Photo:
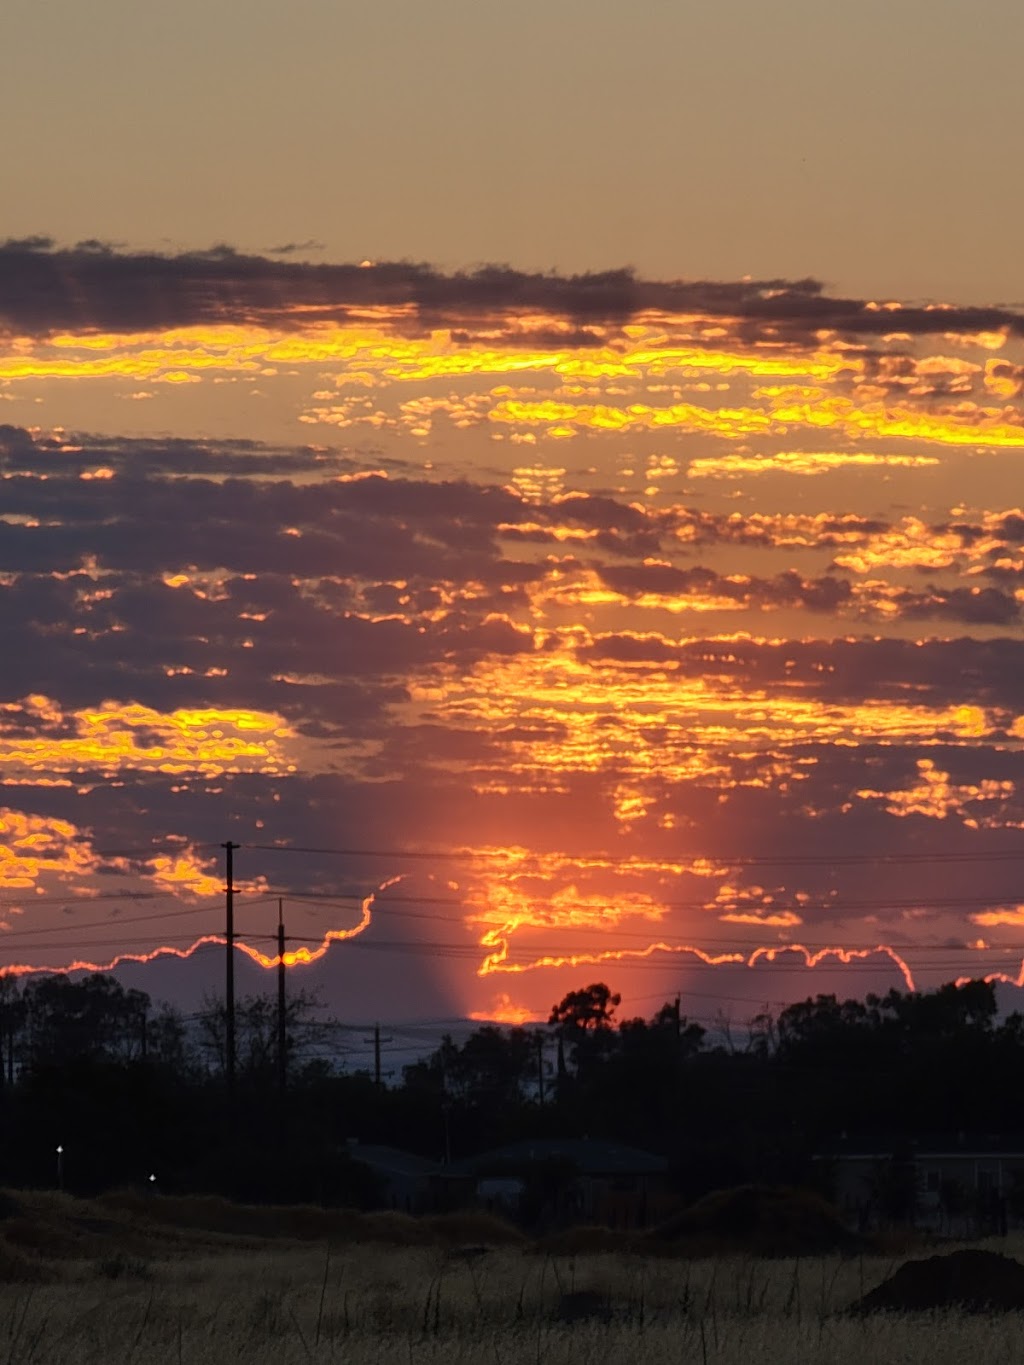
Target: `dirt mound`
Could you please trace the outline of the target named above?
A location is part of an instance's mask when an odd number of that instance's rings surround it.
[[[429,1216],[420,1220],[429,1232],[431,1240],[448,1247],[476,1244],[486,1246],[507,1246],[523,1244],[526,1240],[524,1234],[512,1224],[493,1214],[483,1211],[466,1210]]]
[[[331,1232],[327,1210],[310,1206],[273,1206],[236,1204],[222,1197],[213,1195],[155,1196],[123,1190],[100,1195],[96,1203],[112,1214],[127,1214],[141,1224],[229,1237],[268,1240],[282,1238],[298,1240],[322,1240]],[[338,1210],[335,1224],[356,1217]]]
[[[601,1226],[580,1225],[551,1233],[536,1242],[531,1250],[539,1254],[568,1257],[623,1253],[633,1248],[636,1241],[635,1237]]]
[[[837,1211],[819,1195],[807,1190],[752,1185],[713,1192],[647,1234],[651,1243],[680,1253],[707,1255],[741,1252],[766,1256],[803,1256],[835,1251],[856,1252],[862,1241],[847,1229]]]
[[[340,1243],[376,1242],[402,1246],[454,1246],[472,1242],[495,1246],[524,1241],[520,1231],[490,1214],[472,1211],[417,1218],[398,1211],[363,1212],[313,1206],[270,1206],[237,1204],[217,1196],[142,1196],[123,1191],[99,1197],[105,1208],[130,1213],[140,1224],[265,1240],[329,1241]]]
[[[16,1212],[0,1221],[0,1281],[44,1279],[62,1262],[92,1260],[113,1266],[151,1259],[175,1259],[205,1252],[261,1250],[269,1245],[293,1242],[329,1242],[336,1245],[368,1243],[446,1248],[510,1246],[525,1243],[523,1232],[493,1215],[473,1210],[418,1218],[395,1211],[364,1212],[311,1206],[260,1206],[236,1204],[216,1196],[156,1196],[121,1189],[88,1201],[53,1191],[20,1192],[9,1200]]]
[[[884,1311],[911,1312],[955,1307],[970,1313],[998,1312],[1024,1310],[1024,1265],[1012,1258],[985,1250],[961,1250],[949,1254],[907,1262],[889,1278],[851,1306],[850,1312],[859,1314]]]
[[[148,1221],[130,1209],[120,1209],[52,1191],[27,1191],[18,1193],[19,1213],[0,1221],[0,1246],[15,1253],[51,1263],[99,1258],[119,1254],[137,1257],[186,1255],[201,1250],[213,1250],[228,1244],[241,1250],[241,1239],[159,1225]],[[254,1247],[262,1244],[251,1238],[247,1245]]]

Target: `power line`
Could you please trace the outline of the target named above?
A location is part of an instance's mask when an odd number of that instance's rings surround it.
[[[805,913],[826,912],[841,914],[849,911],[989,907],[1008,898],[994,893],[990,896],[892,898],[830,899],[815,903],[780,896],[769,902],[737,899],[721,902],[710,900],[652,900],[649,905],[638,905],[627,900],[589,901],[546,901],[539,897],[527,897],[532,907],[547,906],[556,910],[613,911],[624,914],[665,909],[708,913],[765,910],[770,913],[792,909]],[[483,910],[456,898],[405,895],[389,892],[386,900],[374,902],[374,912],[396,917],[442,922],[488,924],[494,928],[500,928],[500,918],[483,920],[482,915],[501,916],[502,909]],[[289,900],[318,902],[331,908],[349,909],[349,902],[360,903],[369,898],[365,895],[339,895],[307,893],[284,893]],[[394,909],[395,903],[464,908],[464,915],[453,916]],[[513,908],[506,912],[510,915],[522,913]],[[781,927],[764,924],[765,929]]]
[[[243,844],[243,848],[255,851],[352,858],[363,857],[397,860],[459,861],[500,861],[517,865],[541,862],[552,856],[568,863],[586,863],[643,868],[671,865],[684,862],[709,864],[719,862],[732,866],[798,866],[930,864],[987,861],[1024,861],[1024,850],[1000,849],[976,852],[792,854],[750,855],[727,855],[715,852],[670,856],[631,857],[624,855],[554,851],[546,854],[501,850],[419,850],[318,847],[277,844]]]
[[[134,953],[134,945],[147,945],[172,949],[179,944],[190,944],[196,941],[193,935],[157,936],[132,939],[131,946],[126,946],[122,938],[110,939],[85,940],[74,942],[65,942],[55,945],[53,941],[21,943],[17,945],[18,951],[53,950],[56,946],[71,953],[89,951],[98,948],[119,948],[122,956],[129,957]],[[276,935],[267,934],[263,935],[246,935],[247,939],[255,941],[274,941]],[[211,942],[223,944],[223,935],[209,935]],[[53,967],[54,973],[65,971],[66,967]],[[0,976],[8,969],[0,966]]]
[[[387,901],[375,902],[374,913],[392,917],[422,920],[431,923],[451,923],[502,930],[500,918],[482,920],[472,907],[454,898],[389,895]],[[916,898],[909,900],[884,899],[832,900],[820,904],[796,903],[800,912],[807,914],[877,910],[986,908],[1006,898],[973,896],[963,897]],[[47,926],[9,930],[3,934],[0,945],[28,936],[66,933],[69,927],[77,932],[92,928],[108,928],[212,914],[210,906],[196,906],[180,910],[157,911],[151,914]],[[656,908],[697,912],[767,909],[771,911],[791,908],[778,901],[767,907],[754,902],[657,901]],[[288,894],[286,899],[302,903],[309,901],[329,908],[346,909],[369,898],[364,895],[336,895],[301,892]],[[573,927],[578,934],[613,935],[617,938],[649,939],[658,929],[654,923],[649,931],[625,928],[618,925],[585,924]],[[559,901],[553,908],[556,914],[562,910],[613,911],[628,915],[633,907],[627,902]],[[394,908],[396,902],[409,905],[428,905],[463,908],[463,915],[448,915]],[[959,944],[917,942],[909,947],[956,952],[965,951]],[[739,944],[750,934],[729,938],[702,939],[702,946]],[[543,932],[570,927],[563,924],[528,924],[517,927]],[[240,902],[247,907],[269,904],[282,897],[269,895]],[[288,936],[288,942],[321,942],[323,936]],[[546,903],[531,898],[532,907],[537,908]],[[760,926],[765,931],[780,927],[765,923]],[[805,946],[825,947],[829,944],[806,942]],[[748,929],[753,933],[759,926],[752,922]],[[273,936],[246,934],[247,938]]]
[[[101,901],[122,900],[150,902],[164,900],[175,900],[178,896],[173,892],[153,892],[137,890],[114,892],[102,892],[79,894],[47,895],[37,896],[33,894],[22,898],[25,903],[33,906],[51,904],[73,905],[78,904],[86,905]],[[11,903],[20,903],[15,895],[8,895]],[[11,888],[4,888],[5,892],[10,893]]]
[[[887,950],[910,957],[915,970],[948,969],[949,961],[920,960],[915,954],[914,945],[871,945],[813,944],[777,942],[743,947],[746,953],[758,952],[763,956],[770,952],[777,955],[799,954],[801,949],[828,953],[830,957],[849,952],[852,960],[840,964],[843,970],[859,967],[878,967],[870,959],[889,955]],[[487,946],[476,943],[446,943],[417,940],[394,940],[374,941],[359,935],[344,940],[350,947],[372,952],[397,952],[475,961],[488,952]],[[673,942],[654,939],[652,953],[667,954],[741,951],[741,946],[738,942],[688,941]],[[612,946],[607,949],[582,948],[578,942],[570,944],[545,944],[543,957],[596,956],[606,951],[614,954],[617,950]],[[933,945],[925,950],[931,953],[938,951],[969,953],[972,967],[990,966],[993,970],[1006,966],[1006,959],[975,955],[973,950]],[[649,956],[645,958],[625,957],[604,958],[607,964],[614,962],[616,969],[644,966],[663,968]],[[521,967],[530,965],[535,959],[533,955],[503,957],[501,967]],[[806,965],[781,962],[776,958],[769,959],[768,965],[777,970],[793,967],[804,972]],[[323,937],[296,937],[288,941],[321,944]],[[1024,947],[1007,946],[1004,952],[1024,957]],[[747,965],[741,961],[714,965]],[[826,959],[815,970],[823,970]]]
[[[683,954],[759,953],[774,970],[806,970],[806,964],[786,962],[788,955],[826,953],[815,970],[878,969],[877,957],[889,957],[890,951],[908,959],[914,971],[950,969],[949,955],[967,955],[964,966],[977,971],[1005,969],[1010,958],[1024,957],[1024,945],[990,944],[984,952],[948,944],[848,944],[810,940],[752,943],[750,939],[678,939],[638,934],[630,935],[651,945],[652,953],[643,959],[635,956],[603,957],[605,953],[616,954],[615,940],[622,936],[617,931],[598,944],[543,942],[544,958],[598,958],[618,969],[662,968],[662,958]],[[351,947],[378,953],[394,952],[477,962],[494,949],[478,942],[459,943],[416,940],[369,940],[360,935],[343,940]],[[127,947],[123,938],[64,941],[20,941],[16,946],[19,952],[58,948],[71,954],[103,948],[120,949],[123,956],[131,956],[136,947],[174,948],[196,942],[195,935],[134,936]],[[538,955],[522,948],[517,953],[513,944],[507,956],[503,957],[498,969],[531,966]],[[236,951],[252,943],[276,943],[276,933],[247,933],[235,936]],[[326,935],[310,936],[287,935],[286,943],[323,946]],[[213,933],[199,936],[224,946],[225,935]],[[708,964],[746,966],[742,960],[732,963]],[[841,954],[850,954],[850,961],[841,962]],[[599,966],[599,961],[578,964]],[[36,937],[50,930],[38,929]]]
[[[107,918],[99,921],[82,922],[74,921],[71,926],[76,932],[92,928],[110,928],[116,926],[167,920],[208,913],[208,907],[191,907],[187,910],[163,911],[144,916]],[[25,935],[55,934],[66,933],[69,926],[65,925],[46,926],[5,932],[2,939],[3,943]]]
[[[625,937],[646,943],[674,940],[677,947],[694,947],[710,951],[738,949],[752,942],[754,947],[782,951],[797,946],[795,941],[779,939],[760,944],[753,938],[757,925],[751,925],[747,933],[730,937],[688,933],[678,930],[658,933],[665,926],[654,926],[648,931],[619,929],[616,925],[605,928],[595,926],[543,925],[522,925],[509,929],[502,937],[511,942],[520,929],[531,930],[538,934],[563,933],[572,928],[579,937],[574,938],[571,946],[563,946],[563,952],[581,951],[580,936],[597,935],[597,944],[582,945],[582,951],[591,951],[599,944],[609,945]],[[482,943],[478,938],[468,942],[446,945],[423,939],[396,939],[372,940],[359,933],[343,941],[369,949],[383,950],[395,944],[408,948],[449,946],[471,955],[489,951],[498,945]],[[885,945],[895,951],[961,954],[979,952],[965,945],[924,940],[912,943],[892,943]],[[801,937],[798,945],[813,950],[834,949],[845,945],[837,945],[834,937],[824,940]],[[984,952],[1024,952],[1024,945],[999,942],[987,943]],[[329,931],[319,935],[289,935],[288,941],[304,944],[321,944]],[[461,923],[454,917],[445,917],[445,922]],[[778,926],[765,925],[761,928],[767,932]],[[491,929],[500,933],[502,926],[496,923]],[[870,944],[870,950],[874,952],[879,945]],[[545,946],[550,944],[550,939],[544,937]]]

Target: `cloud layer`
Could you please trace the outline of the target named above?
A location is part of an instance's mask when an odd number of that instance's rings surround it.
[[[252,905],[309,895],[312,953],[330,926],[397,955],[428,957],[453,1009],[540,1008],[584,970],[621,975],[635,995],[709,971],[771,972],[775,991],[833,988],[840,970],[890,984],[1021,967],[1004,927],[1017,922],[1024,724],[1024,518],[1012,466],[1022,445],[1020,315],[999,308],[951,309],[832,299],[813,281],[643,282],[625,272],[565,279],[494,269],[452,276],[414,265],[317,266],[221,251],[164,258],[36,242],[0,248],[0,383],[10,421],[0,428],[0,596],[10,647],[0,683],[5,962],[107,961],[112,935],[139,954],[217,931],[219,843],[233,838]],[[258,845],[351,851],[291,857]]]
[[[508,266],[491,266],[447,275],[425,264],[390,262],[340,265],[293,262],[281,257],[244,255],[227,246],[173,255],[127,252],[98,241],[62,248],[45,236],[0,243],[0,320],[14,334],[38,335],[65,330],[145,331],[229,322],[298,324],[304,314],[338,322],[364,310],[405,311],[423,326],[479,327],[499,319],[521,327],[523,317],[563,317],[576,323],[575,345],[594,341],[586,325],[621,326],[646,311],[735,319],[753,336],[771,329],[791,339],[810,337],[822,329],[876,336],[898,331],[914,335],[1008,331],[1017,336],[1024,334],[1024,314],[1000,307],[936,307],[829,297],[817,280],[649,281],[623,270],[565,276],[521,272]],[[544,335],[543,323],[528,333],[535,341]]]

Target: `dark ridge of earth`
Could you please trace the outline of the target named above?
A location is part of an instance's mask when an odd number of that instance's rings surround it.
[[[851,1305],[850,1313],[930,1311],[936,1309],[957,1308],[969,1313],[1024,1311],[1024,1265],[1015,1259],[991,1251],[969,1249],[907,1262],[885,1281]]]

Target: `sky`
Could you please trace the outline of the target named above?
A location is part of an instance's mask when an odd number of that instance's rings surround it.
[[[26,112],[4,148],[0,260],[0,578],[6,639],[0,703],[0,965],[24,970],[157,957],[152,969],[212,961],[223,924],[223,842],[234,841],[242,958],[257,980],[273,965],[278,898],[283,899],[292,969],[360,1017],[541,1019],[566,990],[603,978],[639,1013],[680,992],[691,1018],[737,1017],[821,990],[852,994],[986,974],[1021,980],[1024,535],[1024,291],[1017,242],[1022,193],[1009,140],[1024,101],[1010,66],[1024,22],[1011,4],[688,5],[295,4],[285,24],[277,7],[37,3],[4,11],[10,100]]]

